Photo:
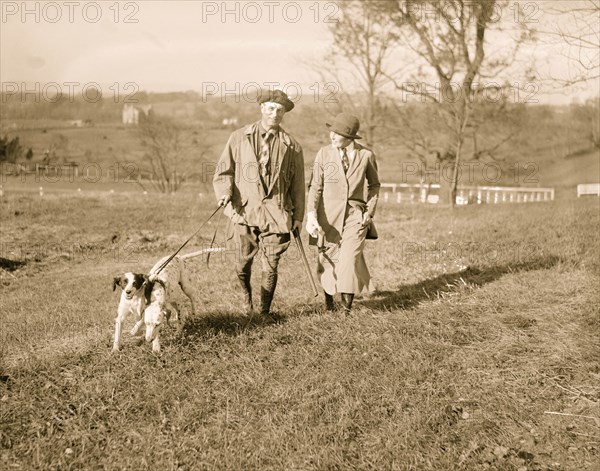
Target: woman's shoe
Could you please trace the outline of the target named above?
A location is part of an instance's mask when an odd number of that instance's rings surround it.
[[[348,293],[342,293],[341,296],[342,303],[343,309],[345,314],[349,314],[351,310],[352,305],[354,296],[354,294]]]

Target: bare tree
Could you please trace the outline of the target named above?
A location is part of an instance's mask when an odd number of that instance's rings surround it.
[[[7,136],[0,136],[0,162],[16,163],[17,159],[21,156],[23,151],[23,147],[21,146],[19,136],[17,136],[11,139]]]
[[[569,69],[567,77],[560,77],[552,74],[548,79],[560,87],[569,86],[585,82],[597,81],[600,77],[600,0],[572,0],[568,2],[558,2],[548,3],[545,12],[553,17],[546,27],[540,29],[539,33],[543,36],[546,42],[563,48],[562,53],[567,57]]]
[[[48,147],[44,152],[43,164],[50,165],[53,160],[57,159],[62,159],[63,162],[68,154],[69,140],[66,136],[62,134],[58,134],[53,138]]]
[[[333,37],[333,45],[323,64],[318,67],[325,81],[333,80],[339,88],[342,98],[341,108],[349,110],[360,118],[362,124],[361,128],[368,146],[374,146],[377,140],[376,131],[382,121],[382,90],[390,81],[387,76],[390,72],[389,53],[397,43],[398,35],[394,24],[381,6],[381,0],[352,0],[338,3],[342,17],[330,27]]]
[[[343,89],[350,89],[349,83],[359,83],[362,94],[343,93],[345,103],[353,103],[364,123],[367,140],[372,146],[376,139],[376,129],[391,121],[380,101],[385,100],[387,87],[395,91],[402,104],[412,101],[433,104],[431,115],[437,126],[422,127],[406,118],[401,125],[407,146],[424,162],[433,153],[454,165],[448,195],[451,205],[455,204],[460,165],[464,158],[494,158],[495,152],[514,132],[491,139],[478,139],[478,133],[484,132],[479,109],[485,109],[484,117],[499,115],[506,110],[506,90],[515,87],[515,80],[509,85],[507,76],[522,44],[533,37],[527,22],[514,22],[503,18],[510,6],[518,17],[525,17],[519,4],[511,4],[506,0],[373,0],[361,2],[351,0],[340,4],[342,19],[332,27],[334,43],[328,62]],[[490,111],[489,101],[498,109],[497,113]],[[340,63],[350,67],[345,76]],[[432,150],[441,141],[445,142],[443,148]],[[391,64],[402,64],[401,68],[393,69]]]
[[[485,93],[490,89],[489,84],[481,83],[481,79],[495,79],[490,88],[501,91],[508,85],[499,78],[514,61],[520,47],[531,35],[525,24],[506,24],[501,21],[501,13],[509,3],[491,0],[399,0],[381,3],[395,23],[400,34],[401,42],[409,47],[418,67],[403,81],[389,75],[400,93],[420,97],[423,101],[435,103],[450,136],[449,148],[444,154],[454,165],[449,191],[450,204],[455,205],[460,164],[464,158],[466,139],[474,139],[477,124],[475,119],[477,107],[489,100]],[[492,51],[488,37],[493,32],[495,39],[502,38],[504,45]],[[477,149],[478,155],[491,152],[495,144],[485,150]]]
[[[421,195],[426,198],[432,183],[440,183],[446,190],[449,185],[448,171],[453,171],[456,157],[453,145],[454,135],[451,128],[443,124],[445,118],[438,104],[434,102],[426,103],[410,102],[401,104],[394,103],[394,109],[384,127],[390,134],[401,136],[401,145],[409,151],[410,155],[418,161],[417,172],[421,186]],[[501,152],[503,147],[521,129],[519,118],[522,110],[520,106],[509,103],[507,97],[497,103],[481,103],[473,109],[470,121],[464,132],[463,155],[470,161],[492,161],[496,165],[505,165],[505,159]],[[474,182],[475,175],[470,171],[465,173],[470,182]],[[410,167],[409,175],[415,175],[414,169]]]
[[[589,120],[590,126],[589,138],[591,142],[594,147],[600,149],[600,97],[595,97],[587,100],[585,104],[585,109]]]
[[[172,193],[178,190],[185,178],[186,174],[181,165],[183,159],[191,150],[192,139],[187,130],[174,121],[164,117],[153,117],[140,123],[139,131],[143,146],[147,149],[145,157],[151,168],[151,177],[150,184],[154,190],[164,193]]]

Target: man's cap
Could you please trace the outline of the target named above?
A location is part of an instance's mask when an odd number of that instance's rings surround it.
[[[261,104],[267,102],[271,102],[279,104],[283,106],[287,112],[291,111],[294,107],[294,104],[283,91],[277,89],[271,90],[263,91],[259,97],[258,102]]]
[[[362,137],[356,134],[358,132],[360,125],[358,118],[352,115],[345,113],[340,113],[334,118],[333,123],[326,123],[326,126],[332,131],[344,137],[352,139],[362,139]]]

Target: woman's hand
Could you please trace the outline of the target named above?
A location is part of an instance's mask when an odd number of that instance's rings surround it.
[[[316,238],[322,229],[317,220],[315,212],[312,211],[307,213],[307,220],[306,229],[308,234],[313,237]]]
[[[362,218],[361,227],[367,227],[371,224],[372,218],[369,213],[370,212],[365,212],[364,214],[363,212]]]

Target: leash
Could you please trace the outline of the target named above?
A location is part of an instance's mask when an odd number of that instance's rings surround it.
[[[156,277],[175,257],[200,231],[215,215],[223,206],[218,206],[211,214],[206,221],[204,221],[200,227],[176,250],[166,261],[162,263],[158,269],[153,273]]]
[[[224,216],[223,213],[221,217],[221,218],[217,224],[214,231],[209,248],[207,255],[206,264],[208,268],[209,266],[209,262],[212,251],[212,249],[216,239],[217,233],[219,229]]]

